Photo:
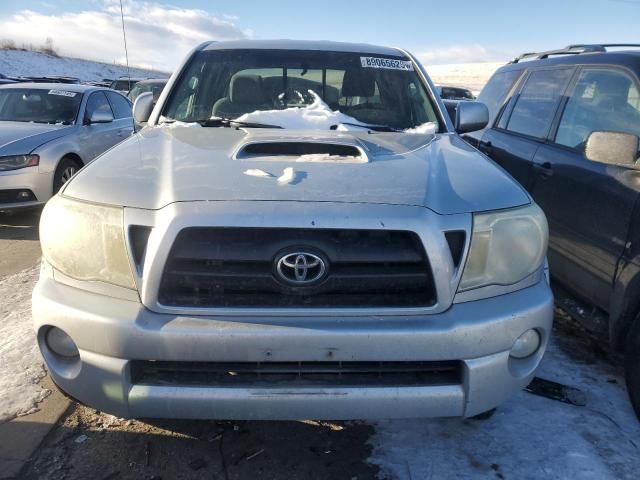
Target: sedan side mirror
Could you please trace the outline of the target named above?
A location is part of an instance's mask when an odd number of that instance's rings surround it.
[[[133,105],[133,115],[136,122],[140,124],[147,122],[151,114],[155,104],[152,92],[145,92],[138,96],[135,101]]]
[[[110,123],[114,121],[114,117],[111,112],[101,111],[93,111],[88,121],[88,124],[95,124]]]
[[[457,103],[455,117],[453,120],[456,132],[460,134],[481,130],[485,128],[489,122],[489,111],[485,104],[475,101],[459,101]]]
[[[588,137],[585,148],[585,157],[590,160],[607,164],[611,164],[631,166],[635,166],[640,152],[640,139],[635,135],[620,132],[602,131],[594,131]]]

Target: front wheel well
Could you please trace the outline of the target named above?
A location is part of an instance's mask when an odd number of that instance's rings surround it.
[[[74,153],[68,153],[64,155],[63,155],[60,160],[67,158],[76,161],[81,167],[85,165],[84,161],[82,159],[78,154]]]

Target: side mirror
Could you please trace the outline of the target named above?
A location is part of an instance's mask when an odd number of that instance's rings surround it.
[[[114,121],[114,117],[111,112],[99,111],[94,111],[88,120],[88,124],[95,124],[110,123]]]
[[[145,92],[138,96],[135,101],[133,105],[133,115],[136,122],[140,124],[147,122],[150,116],[155,104],[152,92]]]
[[[457,104],[455,117],[453,119],[455,130],[460,134],[481,130],[487,126],[489,122],[489,114],[488,109],[485,104],[475,101],[459,101]]]
[[[585,157],[589,160],[609,164],[635,166],[640,152],[640,139],[635,135],[620,132],[600,131],[593,131],[587,139],[585,149]]]

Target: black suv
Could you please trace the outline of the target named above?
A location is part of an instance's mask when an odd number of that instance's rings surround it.
[[[608,312],[608,326],[597,333],[606,336],[614,350],[625,353],[627,385],[636,413],[640,416],[640,153],[640,45],[573,45],[561,50],[525,54],[497,70],[477,99],[486,104],[490,113],[490,121],[486,129],[464,135],[467,140],[498,163],[523,185],[546,213],[550,229],[549,259],[552,276],[561,284],[592,304]],[[627,50],[612,50],[620,46]]]

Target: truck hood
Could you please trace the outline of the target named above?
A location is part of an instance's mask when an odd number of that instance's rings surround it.
[[[140,133],[120,144],[82,170],[65,188],[64,195],[92,202],[148,209],[159,209],[173,202],[190,201],[283,201],[365,203],[422,206],[442,214],[450,214],[506,208],[529,203],[529,197],[519,185],[484,156],[453,134],[435,134],[383,133],[257,129],[211,128],[188,124],[145,127]],[[242,153],[248,144],[287,143],[334,144],[357,148],[362,154],[361,158],[345,157],[268,155],[260,158]]]
[[[0,121],[0,156],[28,154],[38,147],[44,144],[68,134],[75,127],[67,125],[57,125],[21,122],[16,122]]]

